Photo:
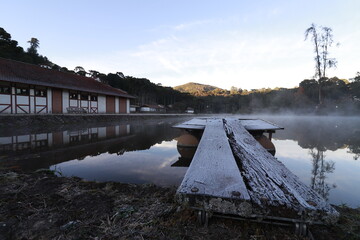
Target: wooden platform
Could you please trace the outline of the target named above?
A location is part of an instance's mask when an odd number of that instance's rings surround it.
[[[285,129],[281,127],[269,122],[263,120],[257,119],[238,119],[245,129],[249,131],[257,131],[255,130],[269,131],[282,130]],[[195,118],[191,120],[177,125],[173,126],[174,128],[187,129],[204,130],[208,120],[211,120],[215,118]]]
[[[271,123],[260,120],[250,120],[230,118],[225,119],[203,118],[189,121],[174,127],[186,129],[199,130],[204,129],[198,148],[180,186],[177,191],[177,195],[180,202],[185,203],[191,207],[205,211],[211,214],[215,213],[228,214],[248,218],[259,218],[278,219],[311,223],[315,222],[324,223],[335,223],[339,215],[323,198],[312,189],[303,183],[279,161],[263,148],[252,136],[248,131],[275,131],[283,128]]]

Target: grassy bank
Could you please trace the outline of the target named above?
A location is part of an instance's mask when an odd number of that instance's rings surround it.
[[[0,174],[0,239],[310,239],[303,237],[299,237],[293,234],[293,229],[263,224],[257,224],[240,221],[212,218],[208,227],[198,226],[193,212],[185,208],[180,207],[174,200],[175,188],[163,188],[152,185],[139,185],[108,182],[104,183],[87,182],[77,178],[56,177],[52,172],[44,171],[28,174],[2,170]],[[312,226],[311,231],[315,239],[359,239],[360,233],[360,210],[344,207],[337,207],[341,214],[341,219],[335,226],[327,227]]]

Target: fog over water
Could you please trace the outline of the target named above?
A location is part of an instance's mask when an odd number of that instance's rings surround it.
[[[187,169],[177,149],[177,138],[181,135],[181,131],[170,127],[181,120],[175,121],[151,122],[132,124],[114,124],[95,126],[66,129],[63,125],[60,129],[53,128],[48,132],[44,130],[35,132],[28,129],[20,130],[14,135],[5,131],[0,131],[0,167],[12,168],[31,171],[41,168],[50,168],[65,176],[76,176],[90,180],[103,181],[115,181],[133,183],[152,183],[164,186],[179,185]],[[346,204],[352,207],[360,207],[360,117],[296,116],[272,116],[268,115],[254,116],[233,115],[230,117],[249,118],[260,118],[274,123],[286,129],[275,132],[272,140],[276,148],[276,157],[281,161],[305,183],[315,189],[332,203],[337,204]]]

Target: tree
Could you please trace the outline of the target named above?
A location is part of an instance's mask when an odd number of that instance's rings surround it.
[[[322,83],[321,85],[322,80],[326,77],[326,73],[327,69],[331,68],[336,67],[337,63],[336,58],[329,58],[329,49],[333,43],[333,38],[332,29],[328,27],[322,27],[318,28],[314,23],[305,31],[305,39],[306,41],[310,35],[314,46],[315,60],[315,77],[318,77],[319,87],[319,104],[322,105],[322,95],[321,91]]]
[[[27,50],[27,51],[29,54],[38,55],[37,49],[39,48],[39,44],[40,44],[38,39],[36,38],[30,38],[32,39],[27,42],[30,43],[30,47]]]
[[[82,76],[86,76],[86,71],[83,67],[79,66],[78,66],[74,68],[75,73]]]
[[[352,79],[351,80],[355,82],[360,82],[360,72],[357,72],[356,76]]]
[[[360,72],[357,72],[357,74],[354,78],[350,79],[352,81],[349,85],[350,94],[354,97],[352,98],[359,99],[360,99]],[[359,100],[357,100],[358,103]]]

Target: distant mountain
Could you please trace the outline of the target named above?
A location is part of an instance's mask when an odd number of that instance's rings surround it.
[[[175,90],[185,93],[188,93],[195,96],[203,96],[214,95],[214,93],[221,92],[225,92],[227,91],[214,86],[190,82],[191,83],[186,83],[186,84],[174,87]]]

